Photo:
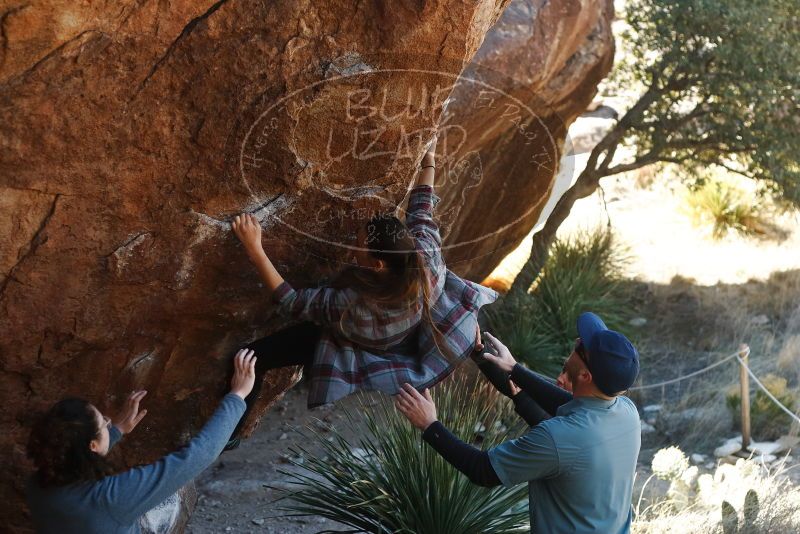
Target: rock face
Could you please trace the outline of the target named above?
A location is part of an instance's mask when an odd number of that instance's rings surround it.
[[[146,420],[115,451],[121,466],[150,461],[183,443],[204,424],[225,389],[233,349],[278,327],[254,272],[229,229],[231,217],[242,211],[254,212],[265,225],[265,248],[288,279],[297,285],[318,282],[349,260],[354,231],[371,212],[393,208],[403,200],[430,135],[443,124],[440,195],[450,263],[461,273],[480,279],[529,229],[547,198],[568,123],[591,101],[597,83],[611,66],[610,1],[516,0],[506,9],[508,0],[364,2],[265,2],[252,0],[86,3],[47,0],[36,4],[0,5],[0,390],[3,457],[2,515],[13,530],[30,528],[19,505],[28,464],[23,449],[33,415],[66,395],[80,395],[111,413],[132,388],[148,389]],[[262,412],[299,378],[295,368],[269,373],[255,412]]]
[[[446,238],[448,265],[455,271],[476,280],[484,279],[505,255],[515,248],[535,224],[548,199],[561,156],[573,147],[565,138],[568,127],[590,104],[597,91],[597,84],[608,74],[613,62],[614,44],[611,29],[613,2],[609,0],[584,2],[579,0],[518,0],[511,3],[491,31],[462,76],[481,83],[463,83],[455,91],[447,111],[451,116],[447,124],[460,124],[467,135],[454,139],[455,161],[469,160],[468,168],[475,172],[463,181],[464,187],[441,187],[445,222],[450,230]]]

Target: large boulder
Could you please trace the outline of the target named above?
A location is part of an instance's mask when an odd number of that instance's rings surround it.
[[[255,213],[264,224],[266,249],[286,278],[297,284],[320,282],[352,254],[346,247],[366,215],[401,204],[430,135],[440,124],[461,125],[444,135],[440,193],[450,260],[460,273],[482,278],[530,228],[549,193],[568,124],[588,102],[611,61],[610,0],[515,0],[493,29],[508,0],[365,2],[213,1],[81,3],[46,1],[0,8],[0,389],[3,459],[2,515],[11,529],[29,528],[20,504],[25,475],[30,471],[23,449],[33,415],[66,395],[78,395],[111,412],[132,388],[147,388],[148,417],[114,452],[121,466],[148,462],[183,443],[202,426],[225,390],[230,359],[235,348],[278,327],[255,273],[229,229],[230,218],[242,210]],[[299,376],[296,368],[269,373],[248,428]],[[499,103],[519,103],[518,120]],[[489,106],[483,88],[502,97]]]
[[[596,94],[598,84],[608,73],[613,63],[614,43],[611,28],[614,13],[612,0],[583,1],[579,0],[515,0],[505,10],[464,72],[447,108],[446,124],[456,132],[450,144],[456,171],[441,190],[444,223],[449,231],[445,240],[448,264],[455,272],[480,281],[490,274],[502,258],[516,247],[536,223],[549,198],[562,157],[574,148],[566,138],[568,127],[589,105]]]

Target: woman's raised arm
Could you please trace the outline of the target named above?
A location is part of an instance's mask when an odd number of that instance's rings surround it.
[[[428,185],[432,187],[434,186],[435,171],[435,151],[438,139],[434,136],[428,149],[422,160],[421,165],[422,169],[417,181],[417,185]]]
[[[234,370],[230,391],[223,399],[216,411],[203,428],[185,447],[151,464],[134,468],[120,474],[103,478],[98,487],[98,491],[104,499],[110,514],[123,524],[132,524],[142,515],[165,500],[215,461],[225,445],[246,408],[244,398],[253,390],[256,358],[252,350],[242,349],[234,359]]]
[[[259,222],[253,214],[243,214],[236,216],[232,224],[232,229],[244,246],[248,256],[257,269],[271,295],[285,280],[276,269],[264,251],[261,239],[261,227]]]

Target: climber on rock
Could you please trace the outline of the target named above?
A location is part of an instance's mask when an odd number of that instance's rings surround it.
[[[433,215],[439,197],[434,193],[435,137],[422,160],[418,182],[411,191],[405,222],[391,214],[379,215],[370,219],[358,232],[354,255],[356,263],[339,274],[329,287],[293,289],[275,268],[262,247],[261,228],[254,216],[246,214],[235,217],[232,227],[258,271],[280,315],[288,319],[303,322],[246,345],[260,356],[257,371],[259,378],[265,370],[292,365],[303,365],[310,380],[308,408],[334,402],[358,390],[378,390],[391,395],[397,394],[404,382],[421,389],[432,387],[449,375],[458,364],[471,354],[477,342],[478,323],[477,316],[481,307],[497,300],[495,291],[459,277],[447,269],[441,253],[441,236]],[[237,447],[238,439],[235,435],[228,448]]]
[[[234,357],[234,371],[229,392],[201,431],[183,448],[151,464],[134,468],[115,475],[112,464],[106,459],[107,452],[126,434],[132,431],[145,416],[146,410],[138,410],[146,391],[136,391],[130,395],[119,418],[112,421],[86,400],[72,398],[59,401],[36,423],[31,433],[27,451],[38,470],[29,480],[27,491],[28,503],[36,530],[40,533],[79,534],[139,533],[139,518],[172,495],[215,461],[245,410],[245,399],[254,386],[256,358],[253,351],[242,350]]]

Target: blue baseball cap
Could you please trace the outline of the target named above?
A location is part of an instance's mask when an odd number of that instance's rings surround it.
[[[578,333],[588,354],[588,367],[593,377],[593,381],[604,395],[612,396],[629,389],[635,381],[639,372],[639,354],[631,342],[622,334],[607,328],[603,321],[595,313],[585,312],[580,315],[577,321],[577,327]]]

